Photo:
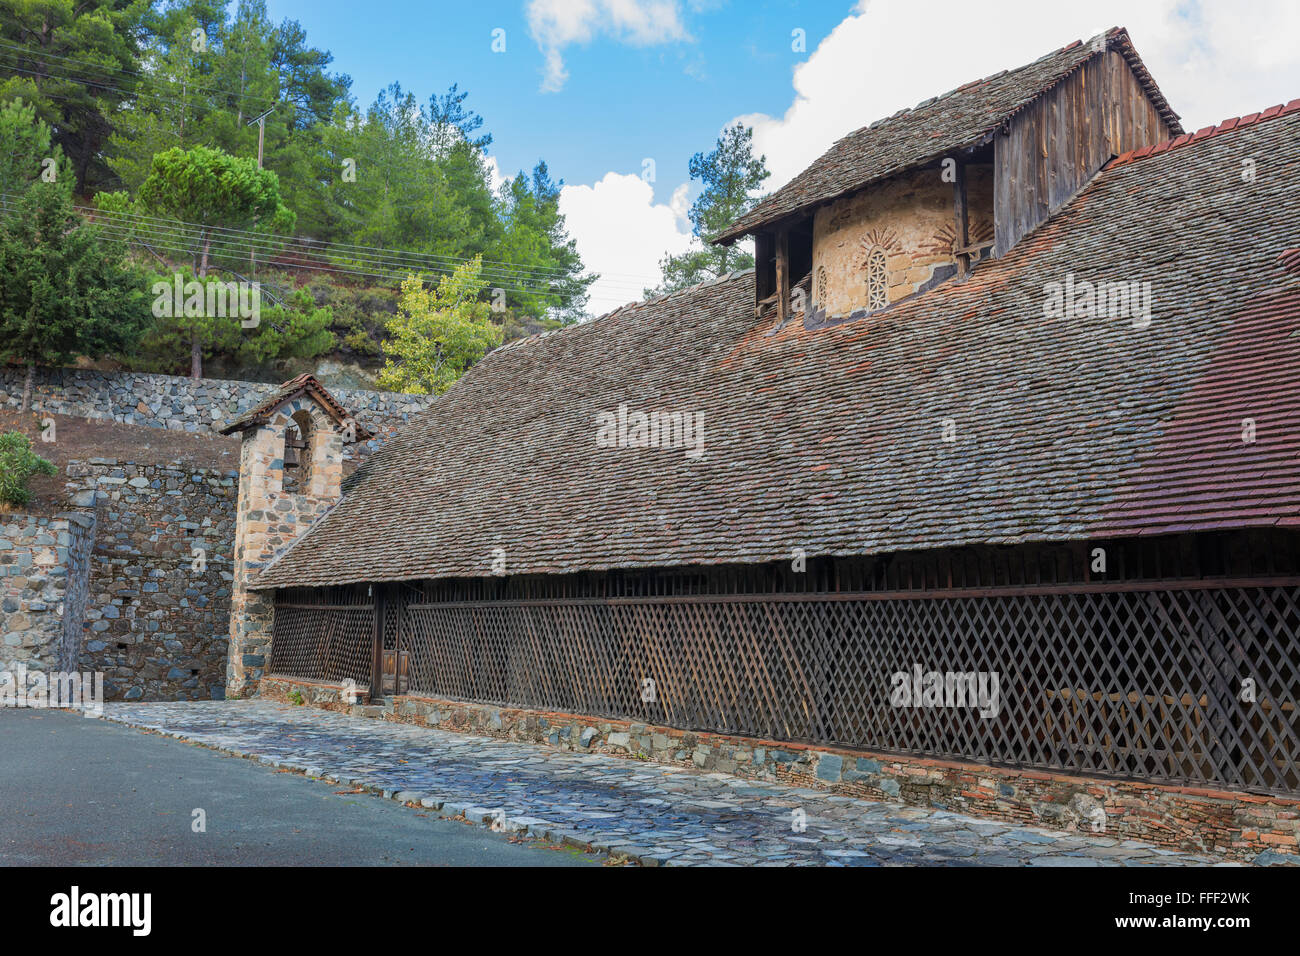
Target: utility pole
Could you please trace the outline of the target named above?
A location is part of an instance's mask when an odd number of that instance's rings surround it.
[[[274,109],[273,106],[255,118],[249,121],[246,125],[250,126],[257,122],[259,128],[258,139],[258,155],[257,157],[259,170],[263,167],[263,151],[264,141],[265,119]]]
[[[259,170],[263,168],[263,156],[265,119],[274,109],[274,105],[246,124],[250,126],[254,123],[258,123],[258,145],[257,162]],[[250,271],[255,279],[256,273],[255,247],[250,240]]]

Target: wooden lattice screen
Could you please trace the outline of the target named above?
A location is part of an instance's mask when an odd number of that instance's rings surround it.
[[[778,570],[760,587],[755,573],[673,572],[660,587],[594,576],[563,586],[543,579],[524,586],[484,580],[379,587],[384,623],[375,639],[403,654],[406,690],[413,694],[636,720],[682,728],[1176,783],[1211,784],[1263,792],[1300,793],[1300,715],[1300,581],[1293,577],[1145,580],[1104,583],[1076,579],[1073,570],[991,586],[935,586],[898,590],[888,575],[875,579],[841,566],[832,579],[863,590],[814,590],[767,590],[788,583]],[[284,594],[278,607],[271,672],[323,679],[360,678],[352,665],[369,658],[374,609],[358,604],[304,610],[302,595]],[[997,706],[901,706],[891,693],[897,674],[911,675],[917,666],[924,672],[997,675]],[[362,645],[346,662],[324,651],[324,634],[354,634]],[[306,613],[322,614],[314,642],[304,625]],[[314,662],[335,660],[333,675]]]
[[[322,589],[297,589],[277,592],[270,673],[305,679],[339,683],[350,679],[360,688],[368,688],[371,682],[373,655],[374,605],[366,586]]]

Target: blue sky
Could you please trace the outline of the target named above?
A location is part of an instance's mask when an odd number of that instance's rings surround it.
[[[1293,0],[1253,0],[1246,13],[1238,0],[1094,0],[1060,7],[1037,0],[840,0],[532,0],[422,3],[404,0],[267,0],[271,16],[300,20],[312,44],[332,51],[335,69],[353,76],[353,96],[363,108],[393,79],[423,99],[457,81],[495,139],[488,156],[507,177],[544,157],[554,176],[566,182],[560,206],[587,268],[601,274],[588,309],[597,314],[638,298],[643,287],[657,284],[662,254],[686,250],[692,241],[684,214],[698,187],[689,181],[687,164],[692,152],[710,148],[723,127],[738,119],[753,127],[756,149],[767,156],[773,189],[789,180],[840,136],[904,107],[1120,25],[1128,27],[1140,55],[1188,129],[1194,129],[1300,97],[1300,4]],[[495,29],[505,30],[505,53],[491,50]],[[646,158],[656,163],[653,183],[641,176]],[[793,30],[803,30],[805,50],[792,50]]]
[[[674,187],[687,177],[687,162],[692,152],[709,147],[731,117],[756,111],[780,113],[789,105],[793,67],[808,55],[791,51],[791,31],[797,26],[806,31],[808,51],[851,11],[851,3],[746,2],[716,5],[688,16],[689,41],[670,45],[638,46],[603,37],[564,50],[569,79],[557,93],[540,90],[546,58],[530,35],[523,3],[430,3],[411,0],[269,0],[271,17],[299,19],[312,43],[334,53],[336,69],[353,77],[353,95],[363,107],[394,79],[423,99],[455,82],[471,92],[467,103],[483,115],[495,141],[491,151],[506,175],[545,159],[556,176],[575,183],[592,183],[611,170],[640,174],[645,157],[657,161],[655,198],[667,202]],[[505,29],[505,53],[491,52],[492,30]]]

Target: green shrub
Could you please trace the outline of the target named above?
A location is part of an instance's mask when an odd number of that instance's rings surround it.
[[[30,441],[26,435],[16,430],[0,434],[0,503],[15,505],[26,505],[31,498],[27,486],[30,479],[35,474],[54,476],[59,472],[51,462],[32,452]]]

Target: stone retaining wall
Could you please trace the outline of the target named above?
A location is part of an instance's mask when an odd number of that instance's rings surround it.
[[[70,513],[52,516],[0,514],[0,670],[14,672],[20,666],[35,672],[79,671],[78,651],[87,599],[87,583],[91,549],[96,534],[94,514]]]
[[[103,671],[105,700],[160,700],[219,699],[224,696],[238,472],[191,468],[181,463],[158,465],[94,459],[67,465],[67,488],[76,505],[96,507],[100,529],[93,549],[82,659],[83,669]]]
[[[110,372],[68,368],[37,368],[32,404],[34,409],[50,413],[192,432],[215,431],[276,391],[277,385],[232,380],[202,379],[140,373]],[[365,425],[377,434],[370,441],[345,447],[345,458],[365,457],[414,414],[428,406],[434,396],[331,387],[330,392]],[[0,407],[19,408],[26,368],[0,364]]]
[[[272,676],[259,682],[259,694],[266,697],[461,732],[547,745],[567,750],[587,750],[763,779],[777,779],[872,799],[927,806],[1010,822],[1092,832],[1099,823],[1108,836],[1146,841],[1170,849],[1213,853],[1251,862],[1300,862],[1296,847],[1300,832],[1300,799],[1075,776],[1067,774],[993,767],[964,762],[830,748],[680,730],[641,723],[418,697],[397,697],[391,710],[349,706],[341,700],[341,686]]]

